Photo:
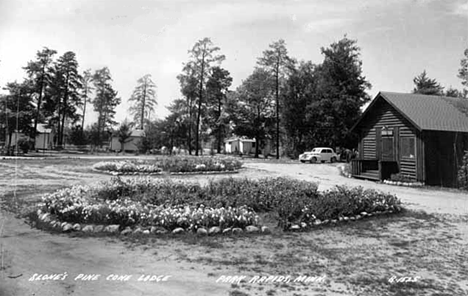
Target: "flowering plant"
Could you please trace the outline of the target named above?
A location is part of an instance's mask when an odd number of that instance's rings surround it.
[[[145,173],[154,173],[161,172],[161,168],[159,168],[156,164],[147,162],[137,161],[131,161],[127,160],[125,161],[117,161],[109,162],[111,161],[103,162],[99,162],[93,165],[93,169],[104,171],[108,171],[124,173],[136,172]]]
[[[136,172],[141,173],[155,173],[163,171],[172,172],[194,172],[217,171],[235,171],[242,167],[242,163],[237,159],[229,157],[200,157],[178,156],[173,156],[171,157],[160,157],[153,160],[136,160],[114,161],[109,161],[96,163],[93,167],[94,169],[102,171],[109,171],[119,173],[132,173]]]
[[[116,199],[104,199],[96,194],[100,188],[94,188],[87,186],[73,186],[42,197],[42,211],[56,215],[59,220],[72,223],[118,224],[122,227],[139,224],[145,226],[159,226],[171,229],[178,227],[184,227],[190,229],[215,226],[226,227],[243,227],[258,224],[258,217],[254,211],[245,206],[237,207],[219,208],[205,207],[204,205],[172,204],[154,205],[135,200],[128,197],[123,197]],[[147,182],[146,186],[151,185]]]
[[[160,226],[170,229],[181,227],[192,229],[215,226],[226,227],[242,227],[258,224],[257,212],[272,212],[277,214],[279,227],[287,228],[292,224],[311,223],[318,219],[323,220],[354,216],[364,212],[369,213],[387,211],[397,212],[401,210],[401,202],[396,196],[373,190],[365,190],[361,187],[350,188],[339,186],[324,192],[317,192],[317,184],[284,178],[271,178],[256,180],[227,178],[210,182],[205,187],[198,184],[164,179],[134,178],[123,180],[117,177],[94,186],[79,186],[63,189],[43,197],[42,210],[55,215],[62,221],[80,223],[118,224],[122,226],[136,225],[151,226]]]

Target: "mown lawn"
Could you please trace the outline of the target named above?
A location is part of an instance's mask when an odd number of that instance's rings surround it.
[[[102,238],[126,244],[129,249],[142,248],[152,254],[166,254],[177,261],[204,266],[213,266],[216,272],[204,273],[200,269],[200,276],[213,278],[214,283],[220,276],[228,274],[246,276],[247,280],[230,286],[230,295],[390,295],[394,296],[413,295],[441,296],[446,295],[468,295],[468,236],[466,230],[468,217],[427,213],[416,211],[405,211],[397,215],[373,217],[363,220],[331,226],[324,226],[305,232],[284,232],[278,228],[269,235],[252,235],[203,237],[192,235],[139,236]],[[48,159],[40,160],[0,161],[0,194],[2,207],[24,214],[42,194],[67,186],[105,180],[111,177],[95,173],[89,168],[100,159]],[[302,275],[317,276],[325,275],[325,281],[318,283],[249,283],[249,279],[259,275],[298,276]],[[388,281],[392,277],[418,277],[417,282],[397,283]],[[264,177],[264,172],[247,171],[239,173],[239,177],[246,176],[250,178]],[[79,237],[85,235],[73,232],[70,236]],[[200,180],[196,177],[184,178],[188,180]],[[44,229],[56,235],[52,230]]]

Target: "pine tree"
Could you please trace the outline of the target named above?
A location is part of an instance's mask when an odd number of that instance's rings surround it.
[[[226,94],[232,82],[229,71],[226,70],[220,67],[213,67],[211,74],[207,82],[206,88],[207,90],[207,120],[208,124],[211,129],[211,133],[216,139],[217,153],[221,153],[221,146],[223,141],[223,137],[226,133],[225,128],[228,122],[226,122],[225,109]]]
[[[38,51],[36,55],[36,60],[28,62],[28,65],[24,68],[28,74],[29,78],[34,84],[35,94],[34,92],[36,106],[36,110],[34,120],[34,125],[33,132],[36,133],[38,123],[44,120],[44,117],[42,113],[43,96],[46,89],[50,84],[52,79],[51,74],[51,67],[53,60],[53,56],[58,52],[56,51],[45,47],[42,51]],[[34,139],[35,142],[35,136]]]
[[[219,47],[215,47],[209,38],[205,38],[198,41],[189,52],[190,56],[190,60],[184,67],[184,71],[185,71],[194,75],[192,77],[196,79],[198,86],[198,102],[195,135],[195,141],[196,149],[195,154],[197,157],[200,149],[200,128],[202,113],[202,107],[205,102],[204,98],[205,92],[206,82],[209,76],[209,72],[214,62],[215,63],[220,64],[225,59],[224,55],[216,54],[220,49]]]
[[[280,127],[280,90],[281,86],[284,82],[285,77],[287,73],[287,70],[295,61],[289,57],[286,47],[285,41],[281,38],[280,40],[269,45],[269,49],[264,51],[262,57],[258,59],[258,65],[262,67],[270,73],[274,78],[274,91],[276,102],[276,158],[279,159]]]
[[[156,97],[155,84],[152,80],[150,74],[148,74],[137,80],[138,85],[135,89],[129,101],[132,105],[129,111],[134,117],[134,122],[138,122],[140,129],[144,129],[145,118],[147,121],[152,111],[154,113],[154,109],[157,104]]]
[[[421,74],[413,79],[414,85],[415,83],[415,88],[413,89],[413,93],[428,95],[444,95],[443,90],[444,88],[434,79],[429,78],[427,75],[426,71],[424,70]]]
[[[103,133],[107,127],[109,128],[118,123],[114,121],[115,112],[115,108],[120,104],[121,100],[117,95],[117,93],[112,87],[111,82],[112,80],[109,68],[105,67],[101,69],[96,71],[93,77],[93,81],[95,86],[96,91],[96,95],[93,101],[94,111],[98,113],[98,120],[96,128],[96,138],[94,142],[101,146],[102,146]]]

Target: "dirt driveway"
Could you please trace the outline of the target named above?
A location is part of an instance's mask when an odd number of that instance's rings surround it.
[[[339,175],[337,164],[323,164],[313,165],[247,160],[243,171],[233,177],[257,178],[271,176],[287,176],[319,183],[322,191],[337,185],[361,186],[378,189],[396,194],[408,208],[427,211],[432,216],[420,215],[384,218],[360,222],[341,227],[317,229],[308,233],[297,233],[205,239],[189,236],[181,239],[173,237],[124,240],[118,237],[85,237],[75,234],[58,234],[32,228],[10,212],[2,210],[0,218],[0,245],[1,249],[0,296],[33,295],[221,295],[241,296],[252,295],[319,295],[468,295],[468,269],[466,248],[468,244],[468,199],[466,194],[444,190],[415,189],[391,186],[346,178]],[[0,161],[0,196],[4,205],[14,197],[30,201],[37,200],[41,193],[72,184],[82,184],[107,179],[111,176],[94,173],[89,169],[94,159],[44,161]],[[276,284],[251,282],[255,276],[325,276],[328,280],[321,282]],[[422,277],[423,281],[416,287],[391,284],[386,280],[393,275]],[[51,275],[60,274],[60,280],[34,280],[34,274]],[[237,282],[226,276],[246,276],[246,281]],[[189,178],[195,181],[206,182],[207,176]],[[420,289],[424,293],[410,294],[407,289]],[[449,294],[435,294],[445,290]],[[221,178],[226,176],[214,176],[209,178]],[[86,274],[89,280],[82,281]]]

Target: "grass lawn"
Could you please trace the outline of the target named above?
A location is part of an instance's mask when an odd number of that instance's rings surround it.
[[[467,229],[468,215],[447,215],[411,210],[396,215],[372,217],[364,220],[322,227],[306,232],[285,232],[277,228],[271,235],[250,235],[203,237],[192,235],[177,236],[172,234],[156,236],[138,235],[126,237],[76,233],[65,234],[72,243],[86,242],[91,250],[105,250],[109,244],[124,244],[128,251],[114,260],[125,262],[135,252],[142,252],[165,262],[185,266],[215,288],[224,284],[225,295],[383,295],[426,295],[431,296],[468,295],[468,236]],[[92,165],[102,159],[55,159],[38,160],[0,160],[0,187],[1,207],[24,216],[39,198],[44,193],[75,184],[87,184],[112,177],[91,171]],[[236,177],[262,178],[266,172],[244,168]],[[289,276],[293,280],[279,282],[255,281],[259,276]],[[44,235],[37,239],[52,240],[65,236],[43,226]],[[227,275],[241,275],[245,277],[241,282],[219,283],[221,277]],[[300,276],[322,276],[325,280],[318,282],[293,281]],[[391,277],[398,279],[405,277],[418,278],[413,282],[392,282]],[[193,176],[189,177],[170,177],[203,182],[204,177]],[[98,257],[97,252],[87,254],[91,258]],[[151,265],[137,267],[141,269],[151,269]],[[184,276],[186,271],[179,269],[180,276]],[[100,290],[99,295],[107,294],[107,290]],[[35,251],[34,246],[30,246],[32,255]],[[67,251],[67,245],[63,245],[63,251]],[[131,264],[125,268],[137,268]],[[24,228],[25,234],[32,230]],[[32,256],[27,260],[37,260]]]

